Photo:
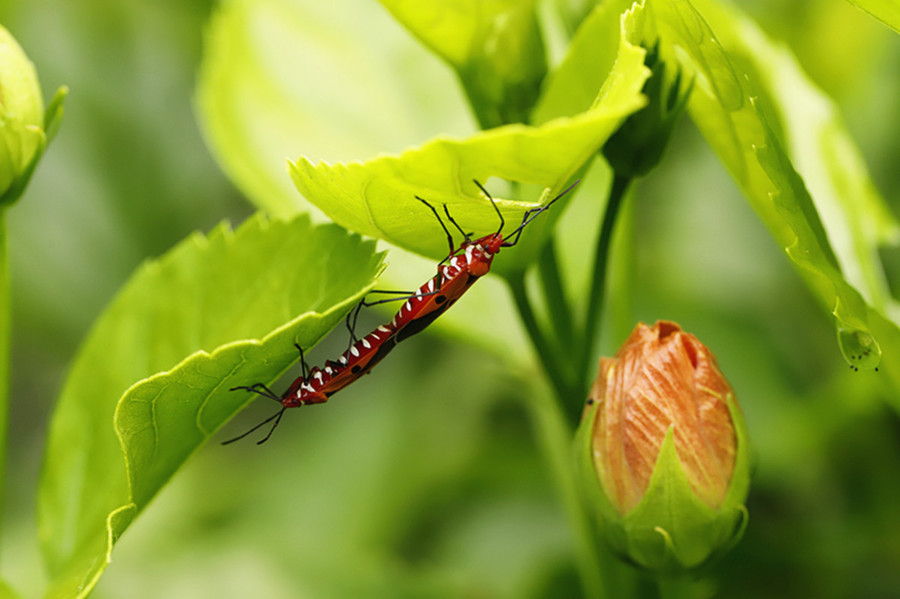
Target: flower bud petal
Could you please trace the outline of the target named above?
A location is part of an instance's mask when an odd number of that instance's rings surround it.
[[[741,504],[746,494],[749,476],[747,445],[742,417],[731,388],[708,349],[694,336],[682,331],[676,323],[661,321],[651,327],[640,323],[613,359],[603,358],[582,423],[579,450],[587,453],[588,466],[582,469],[599,494],[594,503],[614,548],[625,557],[646,567],[671,571],[696,567],[738,538],[747,513]]]
[[[57,91],[45,113],[38,80],[34,67],[18,44],[8,31],[0,25],[0,208],[11,204],[20,197],[48,143],[55,133],[63,114],[63,102],[69,90],[64,86]]]
[[[693,86],[692,82],[685,83],[682,79],[680,70],[675,70],[674,74],[666,73],[666,65],[659,53],[659,40],[651,44],[644,44],[646,50],[645,65],[651,69],[651,75],[645,83],[642,92],[648,99],[648,105],[630,116],[603,146],[602,153],[616,173],[621,176],[634,177],[645,175],[659,163],[676,124],[684,112]]]
[[[7,30],[0,26],[0,197],[27,168],[42,142],[43,104],[36,74],[34,67],[16,41]]]

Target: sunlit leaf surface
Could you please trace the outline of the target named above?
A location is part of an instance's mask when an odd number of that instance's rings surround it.
[[[272,381],[299,357],[293,343],[311,347],[340,320],[362,293],[373,285],[382,258],[373,252],[373,242],[364,242],[332,225],[312,227],[307,218],[270,222],[257,217],[234,232],[222,225],[208,235],[189,238],[160,259],[145,263],[100,317],[75,360],[63,390],[51,425],[40,491],[39,516],[44,553],[54,581],[52,596],[67,597],[87,593],[108,562],[112,545],[152,497],[191,453],[253,397],[244,392],[228,392],[230,386]]]

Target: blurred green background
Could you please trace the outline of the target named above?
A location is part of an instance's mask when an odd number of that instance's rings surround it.
[[[511,372],[508,361],[459,341],[430,334],[411,340],[375,373],[324,408],[290,414],[268,445],[206,446],[181,472],[119,542],[94,597],[570,597],[579,593],[567,523],[523,401],[540,378],[538,367]],[[707,580],[709,591],[723,597],[900,597],[900,418],[877,373],[852,373],[840,357],[831,325],[690,123],[681,124],[661,168],[636,187],[629,224],[636,241],[629,297],[613,297],[622,321],[612,323],[603,348],[608,355],[636,320],[674,319],[712,348],[742,401],[757,455],[747,535]],[[0,19],[34,60],[46,95],[63,83],[71,87],[63,125],[21,203],[9,215],[14,294],[11,435],[0,572],[27,596],[37,596],[43,585],[34,514],[35,491],[46,425],[68,364],[94,318],[142,259],[159,255],[193,230],[207,230],[224,218],[237,223],[254,211],[216,165],[203,141],[192,100],[212,2],[117,2],[110,0],[0,1]],[[771,35],[789,45],[813,79],[836,99],[882,193],[897,212],[900,196],[900,37],[841,0],[758,1],[745,6]],[[237,432],[269,413],[266,405],[253,405],[225,433]],[[892,283],[900,283],[900,253],[884,252]],[[339,334],[311,356],[317,362],[345,343]],[[435,107],[447,103],[446,93],[436,89]],[[294,156],[306,150],[301,138]]]

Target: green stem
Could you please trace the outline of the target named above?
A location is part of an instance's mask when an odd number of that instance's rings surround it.
[[[10,281],[9,270],[8,247],[6,233],[6,210],[0,207],[0,508],[2,508],[3,484],[5,480],[9,392],[11,316]]]
[[[551,238],[545,246],[540,255],[538,265],[542,291],[549,311],[558,347],[565,349],[573,347],[575,338],[572,312],[563,287],[555,245]]]
[[[486,130],[501,126],[505,123],[497,108],[484,92],[478,81],[477,72],[473,69],[458,69],[457,73],[469,104],[481,130]]]
[[[573,429],[567,420],[561,404],[545,393],[537,393],[528,404],[536,428],[543,453],[549,464],[562,500],[574,539],[577,566],[585,596],[589,599],[598,599],[607,596],[603,560],[609,557],[601,553],[593,527],[579,492],[571,447],[573,436]]]
[[[583,330],[584,336],[580,350],[577,354],[577,384],[582,385],[588,379],[588,371],[595,348],[598,335],[599,321],[604,301],[610,250],[615,224],[628,187],[632,178],[616,174],[614,176],[595,251],[592,282],[587,307],[587,312]]]
[[[691,599],[695,595],[693,582],[688,576],[674,577],[663,577],[661,576],[657,578],[657,585],[660,599]]]
[[[557,354],[550,345],[546,337],[541,330],[536,318],[525,288],[524,273],[517,273],[506,278],[514,300],[523,323],[550,382],[560,402],[564,402],[568,391],[567,387],[560,376],[561,366]]]

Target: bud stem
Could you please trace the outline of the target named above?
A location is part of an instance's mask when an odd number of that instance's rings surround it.
[[[0,514],[2,514],[3,500],[3,490],[2,485],[5,480],[7,433],[9,394],[11,311],[10,284],[6,223],[6,209],[0,206]]]
[[[525,288],[524,273],[520,272],[506,278],[520,317],[550,382],[553,386],[555,394],[561,399],[571,396],[563,377],[557,375],[561,370],[562,366],[559,360],[559,354],[553,350],[547,338],[541,330]],[[570,419],[571,430],[574,430],[575,421]]]
[[[599,319],[603,309],[611,243],[619,213],[632,178],[614,173],[613,179],[595,251],[592,281],[588,300],[582,345],[578,354],[577,366],[578,384],[581,385],[587,378],[598,335]]]
[[[690,599],[698,595],[694,591],[695,583],[687,576],[667,577],[669,576],[657,576],[657,586],[660,599]]]

